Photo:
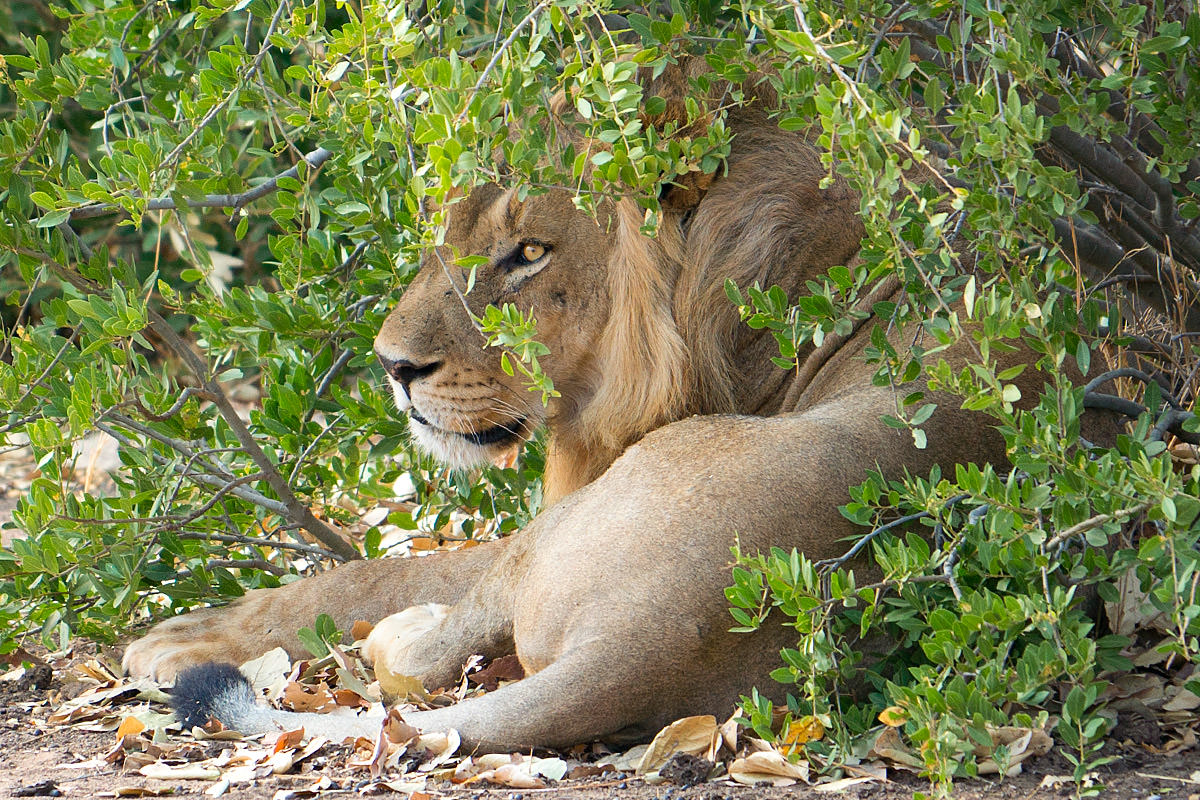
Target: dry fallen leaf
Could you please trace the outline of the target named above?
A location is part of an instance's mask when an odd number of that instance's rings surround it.
[[[475,779],[503,786],[520,789],[536,789],[545,788],[545,782],[529,773],[527,764],[510,763],[479,774]]]
[[[862,776],[860,777],[848,777],[826,783],[819,784],[813,787],[814,791],[823,793],[842,792],[854,786],[866,783],[879,781],[879,779],[873,776]]]
[[[303,728],[299,728],[294,730],[280,732],[276,738],[272,749],[274,754],[287,749],[293,749],[299,746],[303,740],[305,732]]]
[[[872,746],[868,754],[868,758],[882,758],[898,766],[915,771],[921,771],[924,767],[922,760],[914,754],[903,742],[897,729],[893,727],[888,727],[881,731]]]
[[[524,677],[524,670],[516,655],[508,655],[493,660],[486,667],[468,675],[468,680],[472,683],[478,685],[488,692],[495,691],[501,682],[517,681]]]
[[[1200,707],[1200,697],[1186,689],[1180,688],[1177,694],[1163,705],[1162,709],[1167,712],[1176,711],[1187,711]]]
[[[681,752],[691,755],[702,756],[712,748],[714,740],[720,737],[715,717],[711,715],[703,715],[683,718],[672,723],[661,730],[655,737],[638,763],[635,771],[639,775],[645,775],[658,769],[674,754]]]
[[[365,640],[373,629],[374,625],[364,620],[356,620],[352,625],[350,631],[351,639],[355,642]]]
[[[285,686],[281,699],[285,708],[298,712],[319,712],[338,705],[332,694],[324,684],[320,683],[314,686],[307,686],[296,681],[291,681]]]
[[[246,662],[238,668],[251,683],[256,694],[260,695],[264,694],[272,700],[280,696],[288,682],[288,677],[292,670],[292,662],[285,649],[276,647],[258,658]]]
[[[775,786],[789,786],[798,782],[808,782],[809,770],[807,762],[802,761],[793,764],[780,752],[773,750],[753,752],[743,758],[736,759],[728,766],[729,778],[740,784],[753,786],[765,783]]]
[[[142,767],[138,772],[144,776],[157,779],[168,780],[216,780],[221,777],[221,772],[217,767],[194,763],[175,765],[170,765],[159,762]]]
[[[1000,764],[991,757],[997,747],[1004,745],[1008,750],[1006,776],[1011,777],[1022,772],[1022,763],[1029,758],[1047,753],[1052,747],[1052,738],[1041,728],[1024,728],[1013,726],[1005,726],[997,728],[989,728],[988,732],[994,742],[991,748],[977,746],[975,750],[979,775],[996,774],[1000,772]]]

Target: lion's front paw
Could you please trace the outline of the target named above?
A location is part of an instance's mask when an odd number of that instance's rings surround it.
[[[243,602],[228,607],[197,610],[165,621],[155,626],[143,637],[133,642],[126,648],[122,661],[124,672],[133,677],[148,677],[160,683],[172,683],[176,675],[188,666],[206,662],[222,662],[240,664],[276,646],[261,636],[261,626],[255,624],[253,604]]]

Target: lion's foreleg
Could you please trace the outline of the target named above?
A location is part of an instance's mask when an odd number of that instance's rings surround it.
[[[391,558],[353,562],[279,588],[254,591],[228,606],[195,611],[163,622],[127,648],[122,663],[128,674],[170,681],[177,672],[188,665],[210,661],[240,663],[280,646],[296,657],[306,653],[295,634],[302,627],[311,626],[319,614],[329,614],[341,630],[348,631],[355,621],[362,620],[373,623],[411,606],[427,603],[454,604],[474,589],[495,560],[510,549],[511,538],[464,550],[418,558]]]

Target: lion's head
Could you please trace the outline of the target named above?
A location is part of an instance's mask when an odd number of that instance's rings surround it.
[[[595,479],[625,447],[659,426],[693,413],[770,413],[778,409],[788,374],[768,363],[776,345],[770,336],[741,326],[722,289],[727,278],[741,286],[778,284],[794,296],[805,280],[854,257],[862,235],[856,196],[841,182],[823,190],[817,185],[825,173],[817,154],[802,135],[781,131],[761,110],[733,112],[728,122],[735,137],[726,172],[666,204],[655,239],[641,235],[642,213],[628,198],[605,204],[595,218],[575,208],[567,191],[554,190],[520,199],[516,190],[489,185],[477,188],[450,209],[444,247],[433,249],[376,337],[376,349],[418,445],[450,465],[464,466],[492,460],[528,437],[539,424],[549,425],[550,441],[545,493],[549,502]],[[537,339],[551,350],[540,362],[561,395],[544,408],[539,397],[501,369],[498,350],[487,347],[466,309],[478,317],[486,305],[509,302],[537,317]],[[487,257],[469,294],[455,254]]]

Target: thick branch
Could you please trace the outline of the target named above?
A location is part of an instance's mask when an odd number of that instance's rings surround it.
[[[151,329],[172,349],[199,381],[251,459],[264,474],[264,478],[287,508],[287,517],[299,523],[333,552],[346,559],[356,559],[361,557],[358,551],[325,523],[317,518],[308,507],[297,498],[275,465],[261,448],[251,432],[239,415],[220,384],[210,376],[208,366],[178,335],[162,317],[152,310],[148,310],[148,318]]]

